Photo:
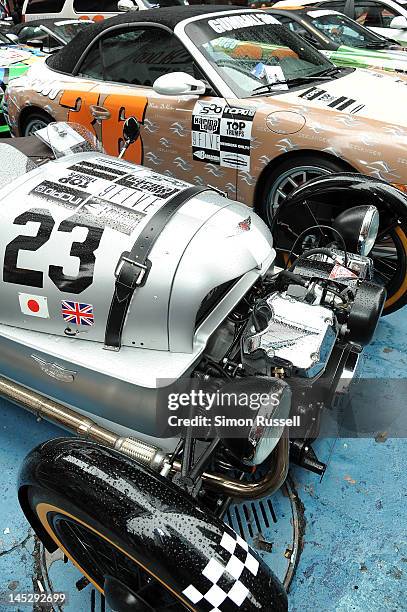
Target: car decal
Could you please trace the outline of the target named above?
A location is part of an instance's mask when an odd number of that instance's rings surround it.
[[[250,170],[250,148],[253,122],[256,110],[252,108],[242,108],[229,106],[224,99],[213,102],[207,102],[198,100],[195,105],[192,114],[192,149],[194,161],[209,162],[213,164],[234,169]]]
[[[123,142],[123,126],[126,119],[133,115],[143,126],[148,100],[146,96],[109,94],[105,96],[99,92],[70,90],[66,89],[63,92],[59,102],[60,106],[68,108],[68,114],[67,121],[79,123],[98,136],[94,128],[96,121],[90,110],[90,106],[101,106],[110,113],[110,117],[103,120],[101,128],[101,141],[106,152],[116,157],[120,152]],[[143,160],[142,135],[126,154],[124,158],[141,165]]]
[[[350,113],[355,114],[364,108],[366,106],[357,102],[357,100],[343,96],[335,96],[325,90],[316,87],[312,87],[299,95],[299,97],[312,101],[316,100],[327,105],[327,106],[336,110],[349,112]]]

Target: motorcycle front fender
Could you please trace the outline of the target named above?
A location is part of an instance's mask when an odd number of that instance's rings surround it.
[[[271,228],[272,232],[282,219],[291,213],[293,208],[297,207],[307,202],[318,202],[336,207],[339,212],[352,206],[367,204],[376,206],[380,212],[386,210],[397,214],[403,220],[407,220],[407,198],[405,194],[395,187],[383,180],[373,177],[352,173],[339,173],[337,174],[325,175],[308,181],[294,190],[281,205],[273,219]]]
[[[233,588],[247,593],[238,608],[245,611],[265,610],[278,612],[287,610],[287,597],[281,584],[268,567],[248,546],[245,541],[206,508],[172,482],[116,451],[89,441],[72,438],[59,438],[40,445],[26,457],[19,476],[19,498],[23,511],[40,538],[44,539],[44,531],[29,502],[30,491],[40,491],[42,499],[58,500],[80,520],[86,516],[86,522],[105,534],[143,567],[148,568],[184,600],[191,593],[207,593],[211,586],[211,580],[226,592]],[[204,598],[201,603],[187,600],[193,610],[207,610],[207,602]],[[238,609],[233,600],[225,599],[222,609],[226,611]],[[240,568],[238,578],[233,560]],[[49,533],[43,544],[50,544]],[[225,569],[218,575],[220,565]]]

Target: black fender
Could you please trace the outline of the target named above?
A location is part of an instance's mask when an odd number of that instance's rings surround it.
[[[407,220],[407,196],[397,188],[383,180],[374,177],[352,173],[339,173],[321,176],[308,181],[294,190],[281,205],[274,218],[271,226],[272,232],[286,216],[291,218],[293,207],[297,207],[307,201],[327,203],[338,208],[338,213],[347,208],[363,204],[375,205],[381,213],[386,210],[399,216],[403,219]]]
[[[79,516],[85,514],[104,527],[105,533],[120,535],[120,545],[146,568],[153,567],[155,573],[175,592],[184,593],[187,588],[206,594],[213,584],[206,576],[209,562],[222,565],[226,570],[213,582],[228,593],[236,585],[247,594],[239,606],[227,597],[221,607],[222,611],[287,611],[287,597],[282,585],[257,554],[231,529],[193,498],[170,481],[116,451],[95,443],[75,438],[58,438],[39,445],[26,458],[19,473],[18,492],[21,506],[32,526],[47,547],[51,544],[28,501],[29,490],[41,490],[43,495],[66,500],[74,504]],[[232,558],[236,557],[245,564],[238,578],[232,576],[225,568]],[[208,602],[204,598],[201,603],[191,602],[191,610],[208,610]]]

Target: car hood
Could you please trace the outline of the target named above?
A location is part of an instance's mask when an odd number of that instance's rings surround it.
[[[332,61],[339,60],[343,66],[348,60],[349,65],[357,65],[387,70],[392,70],[400,72],[407,72],[407,50],[389,49],[365,49],[346,46],[342,45],[335,51],[323,51],[322,53]]]
[[[407,77],[402,75],[399,77],[362,69],[355,69],[348,74],[329,81],[311,82],[300,89],[291,90],[276,97],[263,99],[271,101],[275,99],[289,103],[303,106],[305,112],[307,107],[317,108],[354,115],[384,122],[397,123],[407,127]]]

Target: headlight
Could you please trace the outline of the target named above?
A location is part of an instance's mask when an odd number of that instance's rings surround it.
[[[259,378],[255,377],[229,384],[220,390],[220,395],[236,398],[234,402],[221,406],[217,406],[217,414],[224,416],[228,423],[228,427],[218,427],[218,434],[223,438],[223,442],[226,447],[236,459],[248,466],[254,466],[262,464],[269,456],[282,436],[286,420],[290,417],[291,403],[291,390],[287,383],[279,379],[265,377]],[[236,427],[230,427],[230,422],[236,422]],[[247,397],[247,402],[241,399]]]
[[[357,253],[363,256],[367,256],[373,247],[377,237],[379,226],[379,213],[376,207],[371,205],[361,205],[346,210],[337,217],[333,223],[333,227],[340,232],[344,239],[348,250],[353,253]]]

